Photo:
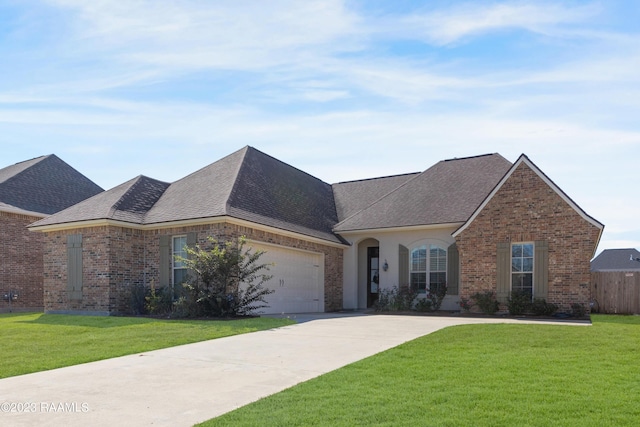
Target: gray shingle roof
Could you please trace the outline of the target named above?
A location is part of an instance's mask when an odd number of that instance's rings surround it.
[[[53,154],[26,161],[0,169],[0,202],[7,205],[23,210],[45,214],[51,214],[62,210],[103,191],[100,187]]]
[[[246,147],[171,184],[140,176],[56,214],[35,223],[34,227],[103,219],[111,219],[142,225],[149,225],[228,216],[335,242],[345,243],[335,232],[353,230],[463,222],[471,215],[511,166],[507,160],[496,154],[439,162],[425,172],[341,183],[332,186],[304,172],[250,147]]]
[[[263,153],[251,147],[246,147],[171,184],[140,176],[91,199],[35,223],[34,227],[100,219],[110,219],[149,225],[186,220],[213,218],[226,215],[335,242],[343,241],[330,230],[337,220],[331,185]]]
[[[441,161],[424,172],[412,178],[372,204],[341,222],[334,227],[335,232],[423,225],[430,225],[463,222],[468,219],[509,169],[512,164],[497,153],[481,156]]]
[[[361,180],[337,183],[333,185],[333,190],[338,217],[339,221],[342,221],[363,209],[414,177],[421,173],[413,173]]]
[[[640,261],[636,261],[635,259],[640,259],[640,252],[632,247],[628,249],[608,249],[599,254],[591,263],[591,271],[621,271],[640,270]],[[633,256],[634,260],[630,260]]]
[[[141,223],[149,207],[155,203],[169,184],[143,176],[139,176],[133,179],[81,202],[53,215],[36,222],[31,226],[42,226],[94,220],[109,219],[135,223]]]

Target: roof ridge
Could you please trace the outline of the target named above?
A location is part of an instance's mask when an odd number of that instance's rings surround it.
[[[347,181],[343,181],[332,184],[333,185],[346,184],[350,183],[363,182],[376,180],[381,179],[393,178],[397,177],[413,175],[418,175],[422,173],[420,170],[416,172],[404,173],[377,177],[367,178]]]
[[[497,155],[501,155],[498,153],[485,153],[487,154],[473,155],[475,156],[459,157],[461,158],[456,157],[443,160],[441,161],[444,162],[448,162],[462,160],[466,160],[479,158]]]

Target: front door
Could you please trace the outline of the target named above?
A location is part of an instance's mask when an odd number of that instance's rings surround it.
[[[367,247],[367,255],[368,275],[367,286],[367,306],[368,308],[372,307],[375,302],[378,298],[379,286],[379,247]]]

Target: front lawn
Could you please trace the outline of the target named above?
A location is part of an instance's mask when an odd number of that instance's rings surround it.
[[[294,323],[288,319],[258,318],[213,321],[207,320],[163,320],[144,318],[55,315],[14,313],[0,315],[0,378],[40,371],[179,345],[272,328]]]
[[[640,418],[640,317],[594,315],[592,327],[499,324],[450,327],[319,377],[202,424],[206,426],[308,426],[312,425],[337,426],[567,426],[637,425]]]

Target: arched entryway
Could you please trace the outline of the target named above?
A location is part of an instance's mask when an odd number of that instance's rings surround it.
[[[375,239],[369,238],[360,242],[358,246],[358,308],[369,308],[373,306],[378,297],[380,282],[380,254],[379,241]]]

